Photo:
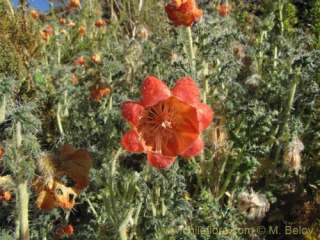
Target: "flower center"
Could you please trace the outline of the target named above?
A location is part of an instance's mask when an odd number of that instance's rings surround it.
[[[175,97],[171,97],[166,100],[162,101],[155,105],[145,108],[141,119],[140,120],[137,128],[140,136],[148,147],[150,147],[152,151],[171,156],[176,156],[196,139],[198,135],[198,122],[196,110],[191,106],[179,100]]]

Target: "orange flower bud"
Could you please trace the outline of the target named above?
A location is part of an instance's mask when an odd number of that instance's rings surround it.
[[[74,227],[70,224],[65,226],[60,226],[56,229],[55,234],[58,239],[60,239],[64,237],[70,237],[74,232]]]
[[[231,6],[227,3],[221,3],[217,8],[217,10],[219,14],[221,17],[225,17],[229,15],[231,11]]]
[[[10,201],[12,197],[11,193],[9,191],[5,191],[1,192],[0,190],[0,201]]]
[[[110,94],[111,90],[110,88],[106,87],[100,87],[94,86],[90,88],[90,96],[92,101],[99,102],[101,99],[109,94]]]
[[[69,8],[79,8],[80,6],[80,0],[70,0],[69,3],[68,7],[69,5]]]
[[[101,56],[98,54],[94,54],[91,56],[91,60],[96,64],[100,64],[101,62]]]
[[[36,20],[37,19],[41,16],[40,15],[36,10],[31,10],[30,13],[32,18]]]
[[[3,148],[1,146],[0,148],[0,160],[2,158],[5,152]]]
[[[78,30],[79,34],[81,37],[85,36],[86,32],[86,28],[84,26],[80,26]]]
[[[84,65],[85,63],[85,58],[82,56],[78,57],[78,58],[74,60],[74,65]]]
[[[97,21],[96,19],[95,26],[99,28],[105,26],[106,25],[106,21],[103,19],[98,19]]]
[[[59,20],[59,24],[62,25],[64,25],[66,23],[66,19],[64,18],[60,18]]]
[[[52,36],[54,33],[54,27],[53,29],[52,25],[48,25],[47,27],[40,32],[40,34],[43,40],[47,41],[51,35]]]

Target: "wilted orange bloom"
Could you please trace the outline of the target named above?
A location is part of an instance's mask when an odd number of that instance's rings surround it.
[[[78,30],[79,34],[81,37],[85,36],[86,32],[86,28],[84,26],[80,26]]]
[[[64,18],[59,18],[59,23],[60,25],[64,25],[66,23],[66,19]]]
[[[106,21],[103,19],[98,19],[97,21],[96,19],[95,26],[98,27],[102,27],[106,25]]]
[[[69,3],[68,7],[69,5],[69,8],[76,8],[80,7],[80,0],[70,0]]]
[[[200,136],[201,132],[207,128],[213,119],[213,110],[207,105],[200,102],[200,91],[191,77],[184,77],[176,81],[175,87],[170,90],[165,83],[153,76],[149,76],[144,81],[141,89],[142,97],[140,101],[136,102],[131,101],[125,102],[122,106],[122,115],[131,124],[131,130],[124,134],[121,141],[123,148],[130,152],[146,152],[148,161],[151,165],[159,169],[164,168],[168,168],[175,160],[176,156],[191,157],[200,154],[204,147],[204,144]]]
[[[218,5],[217,10],[220,16],[223,17],[228,16],[230,14],[231,10],[231,5],[227,3],[222,3]]]
[[[59,239],[66,237],[70,237],[74,232],[74,228],[73,225],[70,224],[65,226],[60,226],[56,229],[55,234],[55,236]]]
[[[46,211],[50,211],[55,208],[58,207],[65,209],[72,209],[75,204],[75,200],[78,194],[75,189],[66,186],[61,182],[55,179],[48,185],[45,180],[41,178],[39,178],[32,184],[38,194],[36,202],[37,207],[42,210]]]
[[[78,58],[74,60],[74,65],[81,65],[81,66],[85,64],[85,60],[84,56],[82,56],[78,57]]]
[[[200,19],[203,15],[203,14],[202,10],[198,8],[195,0],[172,0],[171,3],[167,4],[165,8],[166,14],[167,12],[168,17],[173,23],[176,26],[181,26],[179,25],[187,26],[187,27],[200,20]]]
[[[67,24],[68,27],[72,27],[76,26],[75,22],[71,20],[69,20]]]
[[[1,191],[0,189],[0,201],[10,201],[12,197],[11,193],[8,191]]]
[[[40,34],[43,40],[47,41],[51,35],[52,36],[54,33],[54,27],[53,29],[52,25],[48,25],[47,27],[40,32]]]
[[[101,62],[101,56],[98,54],[94,54],[91,56],[91,60],[96,64],[100,64]]]
[[[110,94],[111,90],[110,88],[106,87],[100,87],[94,86],[90,88],[90,96],[92,101],[98,102],[104,97]]]
[[[32,18],[34,19],[38,19],[40,16],[41,15],[37,12],[39,11],[33,10],[31,10],[30,13]]]

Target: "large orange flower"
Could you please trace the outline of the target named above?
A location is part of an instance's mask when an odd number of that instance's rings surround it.
[[[128,152],[143,152],[147,153],[147,157],[150,164],[157,168],[166,168],[170,166],[178,155],[185,157],[189,157],[197,155],[203,150],[204,144],[199,134],[210,125],[213,117],[213,112],[209,106],[200,102],[200,92],[194,81],[189,77],[185,77],[178,80],[174,88],[170,90],[162,81],[152,76],[148,76],[144,81],[142,88],[142,98],[139,102],[127,101],[122,106],[122,113],[124,117],[130,124],[132,128],[122,137],[121,144]]]
[[[186,26],[190,26],[195,22],[199,21],[203,14],[202,10],[198,8],[195,0],[172,0],[172,2],[166,5],[165,9],[167,13],[168,17],[173,23],[176,27],[181,25]]]

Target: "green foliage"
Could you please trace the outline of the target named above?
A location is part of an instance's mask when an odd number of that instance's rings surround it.
[[[35,21],[18,9],[14,21],[3,15],[4,7],[0,5],[4,21],[0,21],[0,105],[6,98],[5,121],[0,123],[0,145],[5,148],[5,155],[0,167],[4,174],[11,174],[14,178],[23,176],[31,182],[38,175],[37,162],[43,152],[54,152],[65,143],[90,150],[93,160],[89,187],[78,197],[75,209],[69,213],[57,208],[47,214],[34,207],[37,195],[30,190],[30,239],[52,239],[58,224],[71,223],[76,231],[71,239],[211,239],[246,239],[253,237],[234,231],[230,237],[222,233],[198,234],[196,228],[207,228],[232,229],[247,226],[246,218],[236,209],[237,193],[250,188],[266,193],[277,209],[284,194],[282,186],[293,182],[296,176],[285,168],[283,154],[291,139],[298,135],[306,147],[301,156],[303,160],[295,193],[299,198],[300,188],[311,185],[306,190],[308,197],[319,191],[320,113],[320,92],[319,51],[314,48],[313,37],[297,25],[297,8],[290,2],[266,1],[260,4],[240,4],[238,9],[234,6],[232,15],[224,18],[219,16],[213,4],[201,3],[205,17],[192,28],[195,53],[196,74],[192,72],[188,58],[189,48],[186,28],[176,28],[169,24],[163,9],[164,1],[146,1],[140,10],[138,1],[115,1],[113,6],[92,0],[83,2],[82,8],[58,14],[52,13],[43,19]],[[123,151],[119,143],[122,135],[128,127],[120,114],[120,106],[126,100],[139,99],[141,82],[147,75],[154,75],[163,80],[171,87],[179,77],[195,74],[195,79],[201,91],[202,100],[215,110],[215,121],[204,134],[205,150],[201,156],[190,159],[178,159],[170,169],[158,171],[149,165],[144,154],[131,154]],[[4,211],[0,212],[0,239],[14,237],[15,217],[14,202],[4,203]],[[226,144],[219,148],[212,136],[218,124],[218,119],[225,119]],[[112,92],[97,102],[91,100],[89,89],[94,86],[107,86]],[[38,32],[51,24],[55,33],[46,41],[40,39]],[[108,17],[108,25],[103,28],[95,28],[94,23],[99,17],[97,13]],[[17,123],[22,125],[22,147],[17,149],[15,136]],[[75,27],[58,24],[59,16],[75,22]],[[143,26],[149,31],[149,39],[143,39],[138,35]],[[86,62],[84,66],[77,66],[73,61],[83,55]],[[100,54],[102,62],[96,65],[90,58],[94,54]],[[80,36],[78,30],[80,26],[86,27],[86,35]],[[77,84],[71,80],[75,77],[79,80]],[[318,16],[315,6],[313,16]],[[292,217],[284,214],[283,219]]]

